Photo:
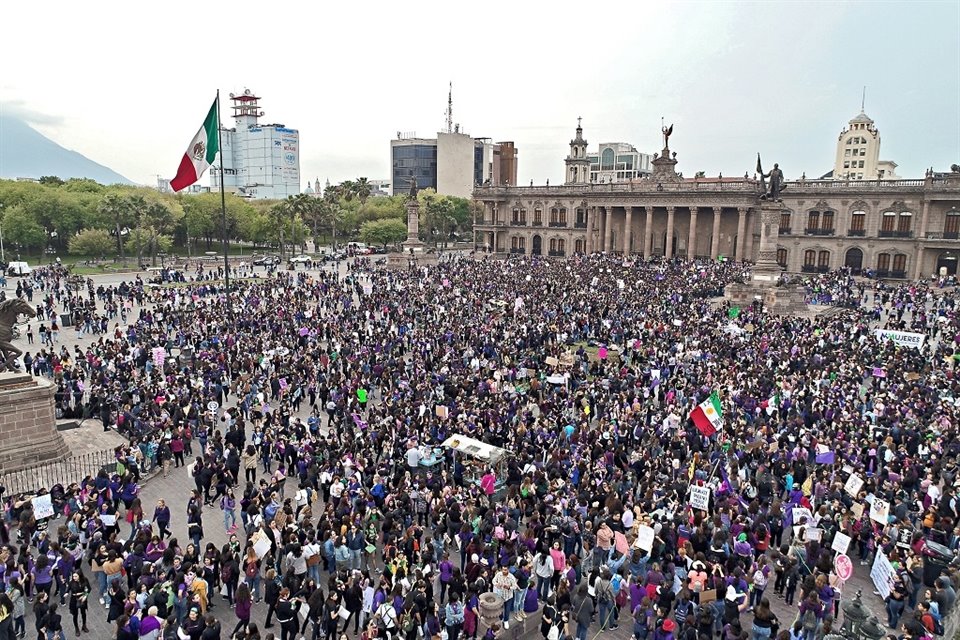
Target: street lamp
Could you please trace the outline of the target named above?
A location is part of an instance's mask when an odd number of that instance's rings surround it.
[[[859,589],[854,599],[842,607],[843,615],[843,623],[841,629],[841,633],[849,638],[860,638],[861,628],[868,618],[870,614],[868,609],[863,604],[861,599],[862,593]]]

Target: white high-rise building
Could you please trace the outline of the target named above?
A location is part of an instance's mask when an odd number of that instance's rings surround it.
[[[848,122],[848,127],[843,129],[838,136],[834,167],[831,177],[836,180],[895,180],[901,178],[896,174],[897,162],[879,159],[881,141],[879,131],[872,120],[861,109],[860,113]]]
[[[259,98],[246,88],[242,94],[230,94],[235,125],[232,129],[221,128],[224,180],[225,190],[250,199],[283,199],[300,193],[299,146],[299,132],[282,124],[260,124],[258,119],[264,115],[258,104]],[[210,168],[211,190],[220,191],[220,167],[218,163]]]

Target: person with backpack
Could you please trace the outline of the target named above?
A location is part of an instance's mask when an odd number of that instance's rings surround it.
[[[772,637],[774,625],[776,621],[776,615],[771,611],[769,600],[763,597],[754,610],[754,617],[751,632],[751,640],[767,640]]]
[[[446,606],[445,611],[445,619],[444,623],[447,630],[447,634],[448,640],[458,640],[463,625],[465,613],[458,593],[451,593],[450,600]]]
[[[614,601],[615,596],[611,580],[611,572],[605,565],[600,571],[594,582],[594,591],[598,607],[598,618],[601,631],[612,630],[617,628],[613,619]]]
[[[656,613],[649,597],[644,596],[640,604],[635,607],[632,613],[633,623],[633,636],[635,640],[647,640],[652,629],[656,628]]]

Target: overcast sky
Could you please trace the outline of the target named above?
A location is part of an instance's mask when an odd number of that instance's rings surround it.
[[[676,126],[671,141],[684,174],[739,175],[753,167],[758,150],[768,164],[778,161],[788,177],[818,176],[832,168],[837,134],[860,110],[862,86],[867,85],[866,113],[875,120],[882,137],[881,159],[895,160],[904,177],[921,177],[926,166],[944,170],[960,159],[960,2],[606,2],[310,2],[79,2],[14,0],[4,5],[5,32],[0,40],[0,108],[23,115],[47,136],[143,184],[155,184],[156,174],[171,177],[218,88],[224,95],[249,88],[261,96],[267,123],[278,122],[300,130],[302,183],[312,179],[389,178],[389,141],[399,130],[432,137],[443,125],[448,82],[453,81],[454,118],[468,134],[515,141],[519,149],[519,183],[563,180],[563,161],[579,115],[592,151],[598,142],[625,141],[651,153],[659,149],[661,116]]]

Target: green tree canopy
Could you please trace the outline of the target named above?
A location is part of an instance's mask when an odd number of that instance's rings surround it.
[[[396,219],[385,219],[381,220],[372,220],[363,223],[360,232],[360,239],[364,242],[373,245],[381,245],[385,246],[403,241],[407,235],[407,226],[403,221]]]

